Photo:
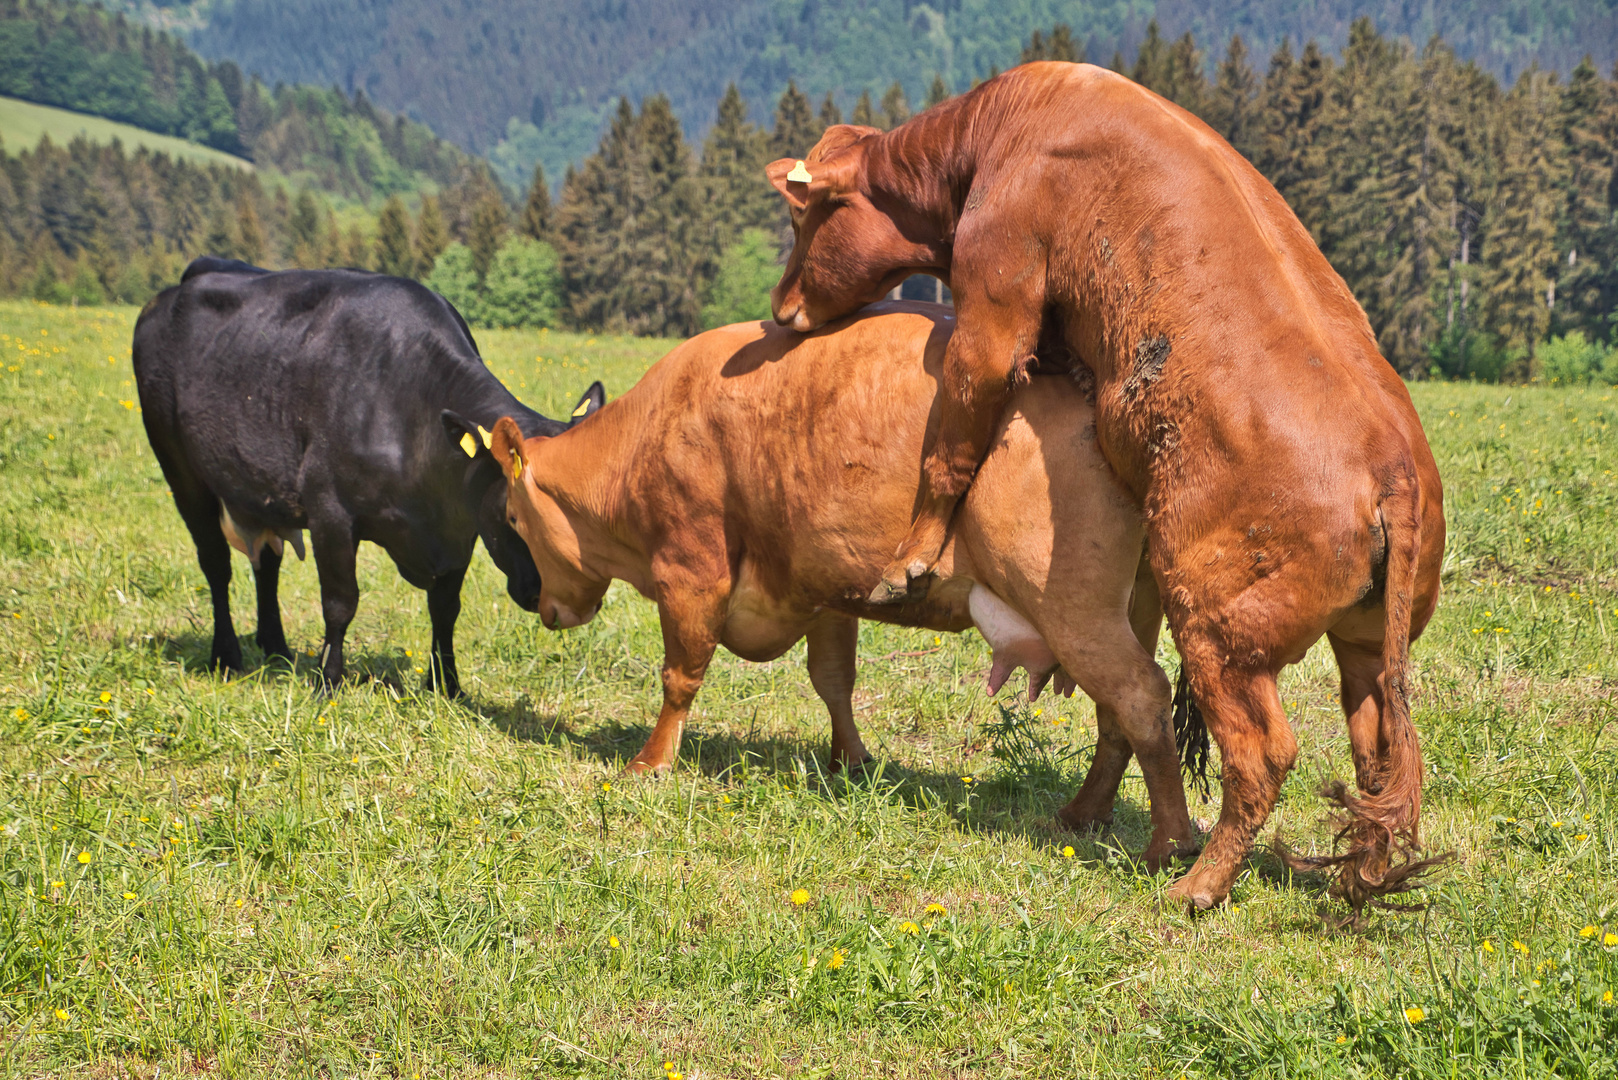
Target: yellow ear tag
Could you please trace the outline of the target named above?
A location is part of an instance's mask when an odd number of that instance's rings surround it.
[[[476,443],[472,436],[469,432],[463,434],[459,444],[468,457],[472,458],[476,456]]]
[[[581,417],[588,413],[590,406],[590,401],[587,399],[580,402],[571,415],[575,418]]]
[[[492,433],[478,424],[478,432],[485,449],[492,449]]]
[[[798,160],[795,166],[787,175],[786,179],[791,182],[796,182],[809,183],[812,179],[811,174],[807,171],[804,160]]]
[[[513,482],[519,481],[521,477],[523,469],[523,460],[516,450],[513,450],[511,454],[512,462],[512,476]]]

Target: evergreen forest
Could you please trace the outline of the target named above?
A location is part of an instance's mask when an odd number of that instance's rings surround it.
[[[917,98],[898,80],[843,107],[831,93],[813,97],[790,80],[762,123],[735,83],[720,95],[701,144],[692,144],[669,97],[620,98],[594,152],[554,180],[536,166],[519,190],[506,185],[485,162],[445,157],[429,184],[355,184],[363,198],[344,201],[342,180],[297,186],[266,176],[82,143],[0,150],[0,291],[68,302],[105,297],[140,302],[203,251],[277,266],[347,265],[415,276],[448,296],[474,323],[684,336],[714,324],[767,316],[767,295],[791,236],[780,199],[762,178],[768,160],[805,154],[827,124],[846,120],[889,129],[953,93],[941,76]],[[1110,66],[1201,116],[1275,183],[1368,312],[1386,357],[1407,377],[1618,381],[1612,314],[1618,306],[1618,227],[1613,157],[1618,143],[1618,85],[1587,58],[1564,75],[1530,66],[1509,84],[1436,39],[1419,49],[1384,35],[1363,18],[1353,24],[1341,54],[1284,40],[1265,58],[1234,36],[1210,56],[1190,33],[1171,40],[1151,24],[1132,58],[1115,52]],[[260,101],[323,100],[347,121],[378,133],[410,126],[377,112],[359,95],[281,86]],[[1033,33],[1007,61],[1084,58],[1085,46],[1069,25]],[[236,131],[256,153],[276,145],[275,122],[243,125],[239,107]],[[340,176],[342,155],[302,145]],[[916,279],[905,294],[932,298],[935,283]],[[266,117],[307,115],[296,103]]]

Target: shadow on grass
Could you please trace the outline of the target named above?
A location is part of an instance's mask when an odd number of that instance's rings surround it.
[[[312,692],[320,691],[321,666],[318,654],[310,656],[307,651],[295,651],[292,661],[264,654],[252,634],[237,634],[244,662],[241,671],[221,673],[211,667],[212,633],[184,632],[170,635],[157,635],[155,639],[161,658],[167,662],[180,664],[189,672],[212,675],[233,681],[301,679]],[[414,669],[424,666],[396,651],[357,650],[347,649],[345,657],[344,688],[382,687],[399,697],[413,692],[430,693],[424,674]]]

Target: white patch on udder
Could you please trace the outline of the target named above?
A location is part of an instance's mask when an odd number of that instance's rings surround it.
[[[1071,695],[1072,681],[1059,668],[1058,661],[1039,632],[1027,619],[989,589],[974,583],[969,596],[969,612],[977,628],[991,647],[992,661],[987,688],[991,695],[997,693],[1011,673],[1021,666],[1028,671],[1030,680],[1029,700],[1036,700],[1041,690],[1053,673],[1059,673],[1058,690]]]

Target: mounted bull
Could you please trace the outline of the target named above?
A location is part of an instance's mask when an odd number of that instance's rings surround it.
[[[776,320],[807,333],[873,300],[913,273],[934,274],[950,285],[961,320],[944,359],[941,418],[926,455],[926,487],[915,519],[871,597],[883,603],[924,592],[940,561],[950,518],[988,449],[1029,358],[1063,351],[1095,376],[1098,445],[1146,513],[1150,558],[1189,683],[1222,754],[1222,814],[1200,859],[1173,894],[1202,908],[1225,900],[1298,752],[1277,688],[1277,674],[1326,634],[1338,660],[1360,795],[1330,792],[1348,812],[1346,854],[1312,863],[1338,869],[1334,890],[1355,908],[1408,887],[1416,870],[1422,763],[1407,690],[1409,644],[1428,623],[1437,602],[1445,533],[1440,478],[1405,385],[1382,357],[1364,313],[1273,186],[1198,118],[1118,75],[1090,65],[1033,63],[1015,69],[884,134],[870,128],[832,126],[805,161],[777,160],[767,174],[789,203],[797,241],[772,297]]]
[[[254,569],[258,607],[257,642],[267,655],[291,659],[280,616],[276,590],[285,541],[303,558],[302,530],[308,529],[320,581],[325,630],[322,678],[329,688],[343,677],[343,640],[357,607],[356,548],[365,539],[385,548],[407,582],[426,591],[433,633],[430,682],[451,696],[460,693],[452,643],[462,582],[480,536],[519,607],[535,610],[541,585],[527,548],[506,522],[505,485],[485,441],[495,420],[510,416],[530,435],[555,435],[567,427],[527,409],[488,371],[460,315],[437,294],[406,280],[355,271],[293,271],[273,273],[238,262],[204,257],[188,266],[179,285],[162,292],[142,311],[134,332],[133,363],[147,435],[190,534],[212,594],[214,629],[210,665],[238,671],[244,662],[229,610],[230,546],[247,553]],[[575,415],[581,416],[602,402],[601,386],[593,385]]]
[[[1089,777],[1059,817],[1074,828],[1111,820],[1114,797],[1132,751],[1140,758],[1150,797],[1154,831],[1144,859],[1153,866],[1194,850],[1170,716],[1171,688],[1152,656],[1161,619],[1154,582],[1142,569],[1143,521],[1096,447],[1091,404],[1067,375],[1038,379],[1015,395],[926,594],[898,606],[871,605],[864,598],[908,525],[921,481],[918,462],[936,430],[939,375],[952,318],[944,307],[898,303],[881,305],[807,337],[757,322],[717,329],[683,344],[653,367],[636,387],[560,437],[530,436],[511,418],[494,427],[493,454],[509,468],[508,512],[541,570],[540,615],[550,628],[574,627],[593,618],[612,579],[625,580],[658,605],[665,646],[662,711],[630,771],[666,770],[674,764],[687,713],[718,645],[754,662],[774,659],[806,637],[809,678],[831,715],[833,767],[857,764],[868,758],[851,711],[858,620],[862,617],[956,632],[976,625],[994,650],[990,692],[1018,665],[1029,670],[1033,695],[1053,676],[1070,692],[1074,680],[1097,704],[1099,744]]]

